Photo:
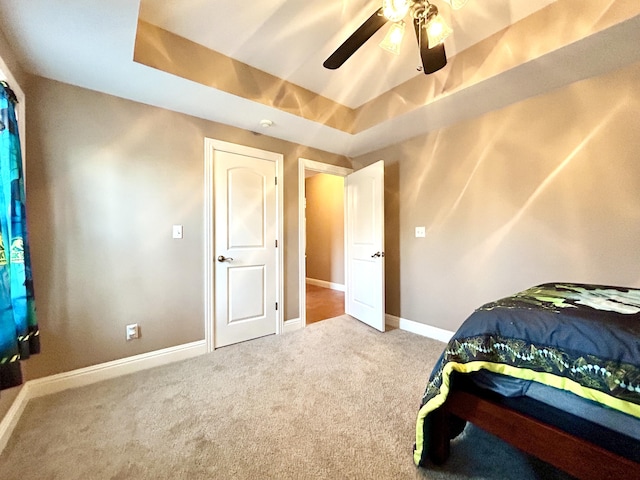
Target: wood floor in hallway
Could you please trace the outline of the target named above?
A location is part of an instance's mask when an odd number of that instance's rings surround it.
[[[335,317],[345,313],[344,292],[308,284],[306,286],[306,324],[310,324],[322,320]]]

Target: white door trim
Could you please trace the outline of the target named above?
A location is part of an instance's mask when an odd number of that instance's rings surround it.
[[[276,334],[282,333],[284,329],[283,321],[284,305],[283,301],[284,297],[284,265],[283,244],[284,232],[283,220],[284,216],[283,195],[283,154],[276,153],[205,137],[204,146],[204,264],[204,323],[207,352],[214,351],[214,316],[215,312],[214,279],[215,258],[214,251],[214,214],[215,210],[214,199],[214,189],[213,164],[215,151],[220,151],[259,158],[274,161],[276,165],[276,175],[278,179],[276,187],[276,215],[278,244],[276,272],[277,282],[277,289],[276,296],[278,304]]]
[[[23,179],[26,187],[26,113],[26,99],[25,94],[20,85],[14,76],[2,57],[0,57],[0,80],[5,79],[9,86],[16,96],[18,101],[17,106],[17,117],[22,158],[23,174]]]
[[[305,257],[306,231],[304,227],[305,211],[305,170],[309,170],[322,173],[344,177],[353,172],[353,169],[323,163],[303,158],[298,158],[298,227],[299,237],[298,241],[299,249],[299,316],[300,320],[299,325],[303,329],[306,325],[306,266]],[[345,216],[345,228],[346,226],[346,214]]]

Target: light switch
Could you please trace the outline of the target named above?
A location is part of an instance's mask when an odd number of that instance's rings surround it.
[[[415,237],[418,238],[424,238],[426,235],[426,228],[423,226],[419,227],[415,227]]]
[[[173,225],[173,238],[176,239],[182,239],[183,237],[183,226],[181,225]]]

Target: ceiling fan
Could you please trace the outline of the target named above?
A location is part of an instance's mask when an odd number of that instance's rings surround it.
[[[348,59],[381,28],[388,22],[393,22],[389,31],[380,46],[397,54],[404,31],[404,18],[410,14],[413,21],[414,28],[420,51],[422,66],[418,68],[426,74],[434,73],[446,65],[447,60],[443,41],[452,31],[439,14],[436,6],[427,0],[383,0],[381,7],[377,10],[348,38],[323,63],[324,68],[337,69]],[[453,9],[458,9],[465,5],[468,0],[445,0]]]

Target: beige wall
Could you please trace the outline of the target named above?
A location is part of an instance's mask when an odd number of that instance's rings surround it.
[[[18,63],[15,56],[2,32],[0,30],[0,57],[10,72],[3,72],[8,75],[11,74],[20,85],[22,87],[26,82],[26,75]]]
[[[0,422],[2,420],[13,404],[14,401],[20,392],[22,386],[12,388],[3,390],[0,393]]]
[[[308,278],[344,285],[344,178],[339,176],[324,174],[317,174],[306,179],[305,193],[306,197],[306,235],[307,239],[306,258],[306,274]]]
[[[565,281],[640,286],[640,134],[640,63],[620,71],[584,81],[453,126],[354,159],[354,169],[383,158],[386,162],[386,217],[387,313],[454,331],[472,311],[481,304],[545,281]],[[426,239],[415,238],[414,227],[426,226]]]
[[[37,306],[41,331],[42,352],[23,364],[29,379],[203,339],[203,191],[204,137],[209,137],[284,154],[285,262],[285,319],[298,318],[298,240],[297,169],[298,157],[314,158],[327,163],[351,167],[346,158],[215,123],[40,78],[31,79],[28,90],[28,133],[27,197]],[[125,342],[125,324],[139,322],[143,337],[137,341]],[[184,224],[184,240],[171,239],[171,224]]]

